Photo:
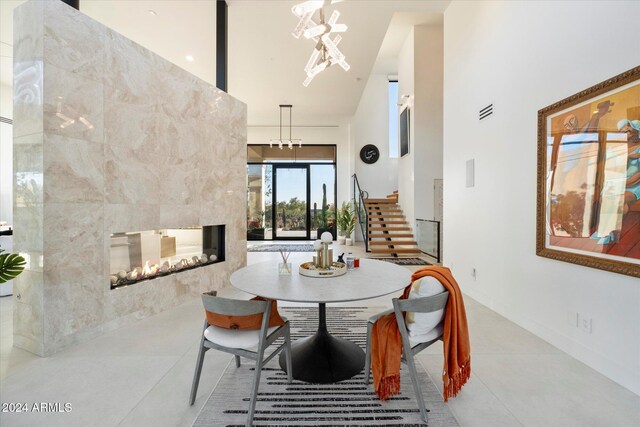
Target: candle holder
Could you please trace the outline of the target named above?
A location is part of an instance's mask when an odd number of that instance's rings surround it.
[[[285,262],[281,263],[278,263],[278,274],[281,275],[291,275],[292,269],[292,264],[289,262]]]
[[[283,262],[279,263],[278,264],[278,271],[279,275],[291,275],[291,263],[287,261],[289,257],[291,252],[287,252],[282,250],[279,250]]]
[[[322,234],[321,238],[314,243],[314,250],[316,250],[316,257],[314,257],[314,264],[316,268],[326,270],[330,269],[333,262],[333,251],[328,247],[332,242],[332,236],[330,232],[326,232]]]
[[[328,264],[326,267],[324,251],[322,249],[317,251],[315,256],[313,256],[313,264],[317,267],[315,268],[324,269],[329,268],[331,265],[333,261],[333,249],[328,249],[328,254],[326,257]]]

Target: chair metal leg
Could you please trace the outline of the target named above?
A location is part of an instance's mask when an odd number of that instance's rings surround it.
[[[241,360],[239,355],[235,355],[236,368],[237,367],[238,369],[241,365]]]
[[[408,351],[405,347],[404,352],[405,360],[410,372],[410,376],[412,381],[416,397],[420,411],[422,419],[425,423],[428,423],[427,415],[427,411],[421,389],[419,385],[418,380],[413,353],[409,347]]]
[[[289,384],[293,383],[292,382],[292,363],[291,348],[290,327],[288,322],[286,326],[285,339],[285,349],[284,347],[287,372],[287,379]]]
[[[366,350],[365,356],[364,379],[364,383],[368,385],[369,383],[370,372],[371,360],[371,336],[373,324],[371,322],[367,322],[367,327]]]
[[[261,373],[262,368],[263,364],[263,359],[264,353],[258,355],[256,362],[255,372],[253,382],[252,392],[246,425],[247,427],[251,427],[253,422],[253,417],[256,405],[258,391]]]
[[[192,386],[191,390],[190,401],[190,405],[194,404],[201,374],[205,352],[208,350],[201,342],[200,348],[196,364]]]

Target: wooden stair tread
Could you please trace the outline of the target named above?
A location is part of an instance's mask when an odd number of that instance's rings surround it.
[[[411,231],[410,227],[386,227],[388,228],[382,227],[369,227],[369,231]]]
[[[376,198],[366,199],[364,201],[367,214],[368,228],[368,236],[367,236],[370,253],[379,256],[392,256],[396,257],[407,256],[414,256],[422,254],[422,251],[417,247],[417,243],[411,229],[401,208],[397,203],[398,199],[398,191],[394,191],[383,199]]]
[[[417,242],[412,240],[403,241],[401,240],[391,240],[389,241],[375,241],[369,242],[369,245],[380,246],[405,246],[409,245],[413,246],[417,246]]]
[[[368,215],[371,217],[375,217],[389,215],[402,215],[402,211],[398,210],[375,210],[373,211],[368,211]]]
[[[368,228],[369,228],[369,232],[378,231],[382,232],[389,231],[396,231],[411,232],[411,231],[410,227],[402,225],[392,225],[385,227],[383,227],[379,224],[370,224]]]
[[[366,205],[377,204],[395,204],[396,202],[397,201],[385,198],[374,199],[370,198],[369,199],[365,199],[365,203]]]
[[[417,254],[422,252],[417,248],[370,248],[371,253],[413,253]]]
[[[369,239],[390,238],[414,238],[413,234],[409,233],[375,233],[375,234],[370,232],[369,235]]]

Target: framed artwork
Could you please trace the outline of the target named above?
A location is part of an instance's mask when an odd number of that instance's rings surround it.
[[[636,277],[640,277],[640,66],[630,70],[540,110],[538,114],[537,226],[536,255]]]
[[[407,106],[400,112],[399,123],[399,131],[400,153],[400,157],[403,157],[409,153],[410,135],[410,113],[409,106]]]
[[[379,157],[380,157],[380,153],[378,149],[374,144],[368,144],[361,148],[360,157],[363,162],[367,164],[372,164],[378,161]]]

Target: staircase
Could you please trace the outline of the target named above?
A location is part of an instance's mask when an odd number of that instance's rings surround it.
[[[423,254],[418,247],[411,230],[401,210],[398,205],[398,192],[396,191],[385,198],[376,199],[374,198],[364,198],[364,204],[367,212],[368,224],[368,246],[371,253],[376,256],[390,256],[394,257],[403,256],[417,256]]]

